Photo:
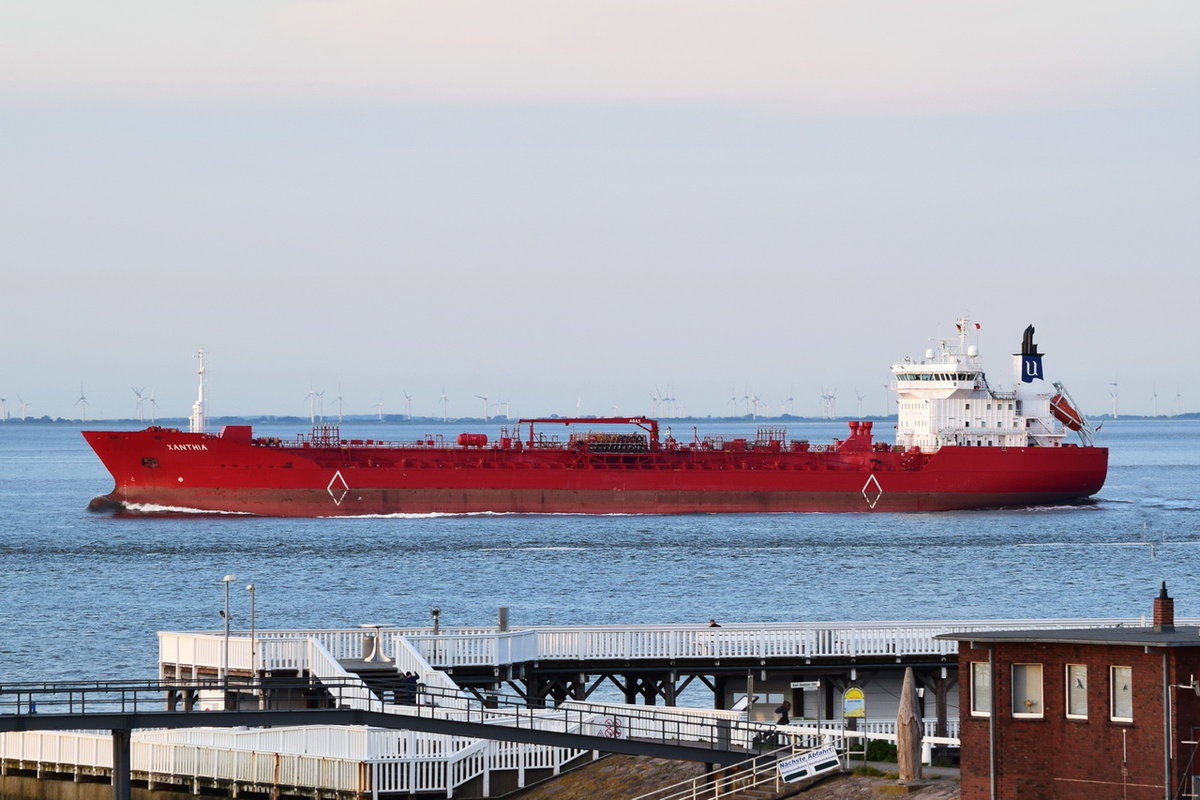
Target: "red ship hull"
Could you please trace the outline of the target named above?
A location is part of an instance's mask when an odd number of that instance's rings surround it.
[[[280,516],[335,516],[448,513],[664,514],[778,512],[910,512],[1061,504],[1083,501],[1101,489],[1107,472],[1108,449],[1092,447],[945,447],[932,454],[898,450],[855,437],[826,449],[775,442],[721,448],[668,444],[639,452],[594,452],[587,447],[522,445],[505,440],[505,445],[449,447],[433,443],[383,443],[353,440],[283,442],[251,438],[249,427],[231,426],[221,436],[155,428],[134,432],[89,431],[83,434],[116,480],[113,492],[93,500],[93,508],[113,507],[134,510],[192,510]]]

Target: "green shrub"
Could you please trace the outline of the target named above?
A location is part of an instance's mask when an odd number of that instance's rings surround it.
[[[881,762],[891,762],[893,763],[897,761],[897,749],[895,745],[883,740],[869,740],[867,744],[867,760]]]

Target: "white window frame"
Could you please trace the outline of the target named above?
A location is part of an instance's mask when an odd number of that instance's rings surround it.
[[[1045,710],[1043,676],[1043,665],[1039,663],[1015,663],[1011,665],[1012,687],[1012,700],[1011,709],[1013,718],[1042,718]],[[1018,679],[1019,673],[1025,676]]]
[[[992,676],[989,662],[971,662],[971,703],[970,712],[972,716],[981,717],[990,717],[992,712]],[[981,692],[981,678],[983,678],[983,689]]]
[[[1132,666],[1110,666],[1110,720],[1117,722],[1133,722],[1132,675]],[[1120,711],[1128,710],[1128,715],[1118,715],[1118,698],[1122,693],[1125,697]]]
[[[1088,669],[1086,664],[1066,664],[1065,669],[1065,716],[1069,719],[1088,719],[1088,697],[1087,693],[1088,675]],[[1082,686],[1077,685],[1077,681],[1081,681]]]

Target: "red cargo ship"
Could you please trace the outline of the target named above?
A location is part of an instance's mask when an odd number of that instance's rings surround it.
[[[91,508],[154,511],[191,510],[282,516],[342,516],[410,513],[601,513],[646,514],[770,512],[929,511],[1057,504],[1083,501],[1101,489],[1107,472],[1107,449],[1092,445],[1092,430],[1059,383],[1053,392],[1040,389],[1042,364],[1029,327],[1016,361],[1017,388],[1001,392],[987,385],[975,346],[966,346],[972,325],[961,319],[957,340],[943,340],[920,361],[909,359],[894,366],[899,408],[896,445],[874,441],[872,422],[850,422],[846,438],[821,446],[789,439],[783,426],[763,426],[753,439],[711,436],[683,440],[661,435],[657,421],[641,417],[523,420],[493,442],[484,434],[463,433],[453,445],[436,439],[401,442],[341,438],[337,426],[319,426],[292,441],[254,436],[250,426],[228,425],[218,434],[203,433],[203,374],[190,432],[154,426],[137,432],[88,431],[83,434],[116,480],[114,491],[92,500]],[[1081,445],[1064,443],[1064,422],[1081,436]],[[546,426],[571,426],[567,438],[544,434]]]

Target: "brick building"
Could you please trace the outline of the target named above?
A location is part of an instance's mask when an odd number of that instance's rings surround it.
[[[1195,796],[1193,776],[1200,774],[1196,756],[1200,724],[1200,628],[1174,626],[1174,608],[1165,586],[1154,602],[1152,626],[1024,631],[967,632],[943,636],[959,641],[962,800],[1103,800],[1146,800]]]

